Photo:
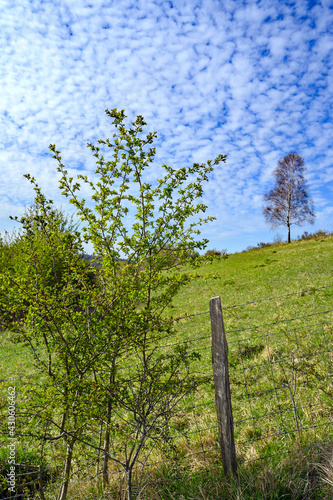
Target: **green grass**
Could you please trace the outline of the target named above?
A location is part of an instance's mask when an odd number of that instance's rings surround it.
[[[332,391],[333,357],[332,353],[333,321],[333,236],[276,245],[215,259],[199,270],[200,279],[194,281],[178,295],[167,313],[177,316],[202,314],[178,321],[174,338],[165,339],[165,345],[189,340],[193,349],[201,353],[201,359],[193,368],[203,374],[212,376],[209,304],[210,297],[221,296],[224,320],[229,347],[229,364],[237,458],[239,467],[239,479],[235,484],[223,477],[218,450],[218,436],[214,400],[213,378],[203,385],[195,396],[183,402],[186,407],[196,406],[195,410],[181,411],[174,421],[175,430],[174,453],[180,459],[177,467],[181,478],[177,479],[176,469],[172,460],[163,466],[151,467],[149,472],[152,483],[144,488],[141,498],[190,499],[222,499],[291,498],[295,500],[309,498],[332,498],[332,487],[322,479],[332,477],[332,464],[328,465],[326,454],[332,443],[333,400]],[[18,388],[34,378],[35,370],[29,347],[11,343],[10,335],[2,333],[0,344],[1,380],[19,376],[16,383]],[[92,484],[81,481],[79,492],[77,485],[72,488],[70,498],[84,498]],[[115,482],[110,488],[110,498],[117,498],[117,486]],[[164,456],[157,454],[151,456],[151,463],[162,461]],[[174,476],[174,480],[156,483],[156,479],[169,479]],[[188,437],[181,436],[184,429]]]
[[[331,311],[333,307],[333,288],[319,288],[333,285],[333,238],[293,242],[289,245],[283,244],[232,255],[225,259],[217,259],[200,271],[204,279],[194,283],[176,300],[172,312],[181,315],[188,313],[196,314],[207,310],[210,297],[221,296],[226,333],[229,344],[230,377],[235,428],[236,447],[239,463],[246,463],[266,456],[286,453],[296,447],[303,447],[315,442],[320,443],[330,440],[333,416],[332,397],[332,379],[326,378],[333,373],[332,361],[333,315]],[[181,321],[178,328],[177,341],[198,337],[203,356],[199,368],[206,373],[211,372],[210,345],[210,319],[208,314]],[[212,385],[200,391],[197,401],[209,403],[214,398]],[[214,418],[214,408],[206,407],[202,422],[202,428],[208,427]],[[238,307],[231,307],[238,304],[246,304]]]
[[[197,313],[208,310],[208,304],[209,298],[220,295],[224,309],[233,305],[277,296],[332,284],[333,258],[333,237],[317,240],[303,240],[286,244],[282,244],[231,255],[226,259],[216,259],[198,272],[204,278],[204,282],[193,282],[177,299],[172,310],[175,313]],[[285,306],[287,311],[293,313],[292,306],[297,304],[297,312],[306,311],[309,305],[319,306],[323,303],[327,303],[324,297],[333,297],[332,289],[320,294],[313,294],[310,300],[303,301],[303,307],[296,297],[293,302],[282,300],[277,305],[282,315]],[[259,308],[255,318],[256,324],[271,321],[271,304]],[[227,329],[237,327],[240,323],[234,320],[240,316],[226,311],[224,317]]]

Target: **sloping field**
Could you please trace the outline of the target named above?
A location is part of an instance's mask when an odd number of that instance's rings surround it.
[[[173,349],[175,344],[189,343],[190,348],[202,357],[192,366],[194,370],[208,378],[196,395],[183,401],[186,411],[180,410],[174,419],[171,434],[173,447],[167,462],[160,452],[152,453],[149,459],[147,478],[166,481],[145,488],[142,498],[295,498],[331,498],[332,492],[321,480],[319,469],[314,469],[314,461],[321,461],[325,468],[324,454],[332,442],[333,402],[332,382],[333,366],[332,342],[333,338],[333,237],[326,237],[272,246],[214,259],[198,271],[200,278],[193,281],[177,297],[167,312],[180,318],[176,324],[176,335],[172,338],[166,338],[161,350]],[[240,477],[238,485],[220,479],[223,475],[218,447],[218,438],[211,359],[211,340],[209,299],[216,296],[221,296],[225,326],[229,347],[229,368],[236,448]],[[2,335],[0,346],[1,377],[4,390],[13,376],[18,392],[28,380],[31,384],[36,374],[28,347],[11,343],[9,332]],[[68,498],[87,498],[91,482],[77,476]],[[106,498],[116,498],[116,479],[110,493]],[[5,401],[3,397],[1,411],[5,413]],[[55,454],[49,462],[54,466]],[[38,453],[34,453],[34,459],[38,461]],[[306,488],[309,496],[302,496]],[[309,474],[316,478],[310,481]]]

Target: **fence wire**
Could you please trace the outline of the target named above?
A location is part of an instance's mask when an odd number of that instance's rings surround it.
[[[229,348],[229,367],[237,460],[241,465],[266,460],[273,461],[285,456],[331,441],[333,417],[333,355],[332,351],[333,329],[333,309],[328,309],[262,324],[226,329]],[[178,317],[181,322],[195,320],[200,316],[200,335],[184,340],[157,345],[153,350],[166,353],[171,360],[176,347],[185,346],[189,352],[202,355],[193,369],[205,379],[198,392],[189,396],[173,409],[173,418],[170,423],[166,449],[160,446],[165,436],[161,435],[158,444],[149,438],[143,449],[143,457],[133,470],[135,482],[143,475],[144,484],[160,484],[222,470],[219,443],[218,427],[216,418],[211,360],[211,338],[208,311]],[[17,386],[17,424],[16,437],[21,447],[15,461],[17,486],[21,496],[7,495],[6,476],[9,436],[6,426],[6,402],[3,396],[0,410],[3,417],[0,428],[2,447],[0,458],[1,481],[0,486],[0,499],[24,498],[23,488],[40,498],[42,484],[51,488],[54,480],[59,481],[64,458],[64,448],[57,439],[47,443],[41,432],[24,432],[25,427],[41,416],[45,408],[25,413],[23,399],[34,393],[38,371],[22,375],[14,374],[0,379],[3,390],[13,381]],[[78,444],[86,455],[76,460],[74,475],[69,484],[69,498],[100,498],[95,490],[102,480],[103,447],[98,441],[103,420],[96,419],[89,424],[90,441],[77,437]],[[116,463],[111,463],[107,472],[110,491],[124,492],[124,470]],[[265,302],[331,288],[331,285],[224,307],[224,312]],[[20,360],[32,352],[28,349],[0,356],[0,362],[5,364],[16,357]],[[128,373],[129,381],[138,362],[130,363],[128,359],[122,370]],[[43,441],[43,461],[38,463],[38,455]],[[310,324],[309,318],[318,318],[316,322]]]

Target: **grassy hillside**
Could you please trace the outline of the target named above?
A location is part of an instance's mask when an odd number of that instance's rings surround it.
[[[219,295],[222,301],[224,320],[229,347],[229,362],[236,448],[239,464],[255,475],[244,479],[253,483],[240,498],[304,498],[300,490],[309,488],[309,498],[331,498],[332,492],[325,493],[307,484],[306,475],[314,462],[322,460],[318,455],[307,456],[305,449],[313,444],[322,445],[332,442],[333,394],[332,388],[333,358],[332,349],[333,327],[333,237],[327,237],[271,246],[216,259],[198,272],[203,278],[194,282],[178,296],[172,308],[172,313],[182,316],[189,314],[195,316],[179,321],[176,342],[191,340],[195,349],[203,355],[196,368],[204,374],[212,373],[209,304],[209,299]],[[217,433],[211,430],[216,422],[213,385],[207,385],[198,394],[195,403],[202,408],[185,423],[194,431],[199,428],[204,430],[192,446],[192,451],[208,450],[218,441]],[[290,485],[284,489],[273,483],[265,484],[274,475]],[[292,458],[290,452],[294,449],[302,450]],[[291,467],[296,477],[288,477]],[[281,470],[289,467],[287,475]],[[266,457],[271,457],[265,462],[261,461]],[[206,460],[210,453],[205,453]]]
[[[237,304],[293,293],[312,288],[316,288],[327,285],[333,285],[333,236],[325,238],[295,241],[290,244],[282,244],[231,255],[226,259],[218,258],[201,270],[199,274],[205,277],[204,282],[194,282],[183,294],[179,295],[173,311],[178,313],[197,313],[207,310],[209,298],[220,294],[224,308]],[[327,292],[330,297],[332,292]]]
[[[174,421],[174,437],[186,430],[186,435],[173,440],[173,455],[179,459],[180,479],[147,488],[142,498],[190,499],[236,498],[240,499],[283,498],[303,499],[308,498],[332,498],[333,490],[321,480],[332,474],[333,467],[328,465],[328,472],[317,466],[318,461],[325,468],[332,438],[333,405],[332,381],[333,367],[332,343],[333,335],[333,236],[271,246],[215,259],[197,272],[201,278],[194,281],[178,295],[168,313],[186,317],[178,321],[175,338],[165,338],[165,345],[190,341],[194,351],[202,354],[194,369],[211,377],[194,397],[183,402],[190,409]],[[224,319],[229,346],[230,377],[235,430],[236,449],[240,472],[239,481],[235,484],[221,478],[221,465],[217,450],[218,437],[212,376],[209,299],[219,295],[222,300]],[[2,334],[0,345],[1,380],[14,376],[18,385],[33,381],[35,375],[32,359],[25,346],[12,345],[9,332]],[[176,474],[171,463],[150,470],[151,476],[167,479]],[[91,483],[82,481],[79,490],[76,483],[69,498],[85,498]],[[163,461],[163,457],[157,453],[150,458],[151,463]],[[114,491],[109,498],[116,498]]]

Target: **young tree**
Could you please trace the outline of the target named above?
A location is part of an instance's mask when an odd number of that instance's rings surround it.
[[[22,277],[0,272],[0,291],[9,289],[12,312],[24,309],[24,321],[10,325],[34,350],[37,363],[47,380],[34,390],[32,405],[38,408],[39,427],[35,431],[43,441],[62,443],[65,449],[63,477],[58,500],[65,500],[74,456],[77,464],[77,447],[82,446],[99,452],[103,456],[102,473],[106,487],[110,460],[123,468],[128,481],[127,496],[131,500],[133,493],[132,481],[134,467],[149,442],[153,444],[168,433],[168,423],[175,409],[186,395],[195,389],[202,380],[189,370],[193,355],[185,348],[163,354],[158,348],[174,331],[175,319],[165,313],[180,288],[198,276],[182,268],[185,264],[198,265],[198,259],[191,260],[189,256],[206,247],[207,239],[198,239],[199,226],[214,218],[200,216],[207,208],[201,201],[203,185],[215,165],[226,160],[225,155],[218,155],[214,162],[175,169],[163,164],[164,175],[153,184],[147,171],[153,162],[156,150],[151,145],[157,133],[142,134],[145,123],[140,115],[129,128],[125,127],[125,113],[115,109],[106,112],[116,129],[111,140],[99,140],[99,146],[88,144],[96,159],[95,182],[82,175],[77,176],[93,194],[89,203],[80,196],[80,183],[69,176],[55,145],[49,145],[59,166],[61,192],[74,206],[83,223],[82,232],[63,233],[58,230],[61,221],[54,222],[52,203],[45,198],[33,177],[25,175],[35,188],[38,213],[32,220],[21,218],[27,243],[26,250],[27,273]],[[96,270],[97,280],[93,284],[89,278],[89,270],[80,257],[83,241],[92,245],[97,262],[101,264]],[[38,250],[36,232],[40,232],[48,243],[51,267],[52,283],[45,272],[44,257]],[[94,439],[97,424],[101,430],[98,440]],[[61,274],[53,263],[61,261]],[[123,370],[131,365],[130,377]]]
[[[304,159],[296,153],[291,153],[279,160],[276,168],[273,173],[275,180],[275,186],[268,193],[264,195],[264,205],[262,211],[267,223],[273,228],[283,225],[288,227],[288,243],[290,243],[290,229],[291,225],[301,225],[307,222],[313,225],[315,217],[312,199],[309,197],[307,184],[304,175],[306,171],[304,164]]]

